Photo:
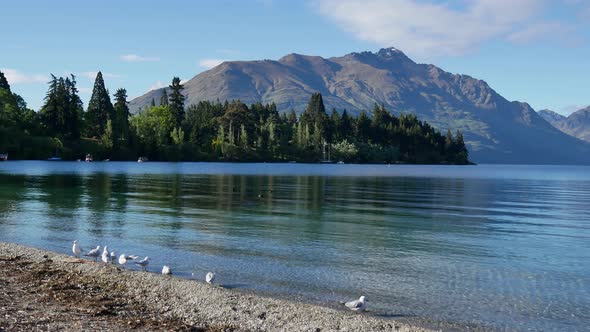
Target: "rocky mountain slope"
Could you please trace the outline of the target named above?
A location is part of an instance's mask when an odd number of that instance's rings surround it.
[[[566,117],[550,110],[543,110],[538,112],[544,119],[556,128],[569,135],[578,138],[587,142],[590,142],[590,106],[579,110]]]

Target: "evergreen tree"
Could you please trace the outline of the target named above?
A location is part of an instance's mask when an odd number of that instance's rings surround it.
[[[129,141],[130,136],[129,125],[129,118],[130,114],[127,99],[126,90],[121,88],[122,89],[118,89],[114,95],[115,99],[114,109],[115,117],[114,116],[115,121],[114,128],[114,136],[119,140],[125,141]]]
[[[173,77],[172,84],[168,87],[172,90],[169,98],[171,110],[175,114],[176,120],[176,125],[180,127],[185,116],[184,106],[185,96],[181,94],[184,87],[180,82],[180,77]]]
[[[340,116],[338,112],[333,108],[330,116],[329,127],[326,137],[329,142],[335,142],[341,140],[340,136],[341,136],[339,131],[340,123]]]
[[[155,101],[155,100],[153,97],[151,100],[150,106],[151,104],[151,107],[155,107],[156,106]]]
[[[455,142],[456,150],[456,154],[455,163],[458,164],[464,164],[468,163],[468,151],[465,145],[463,134],[458,130],[457,129]]]
[[[45,102],[40,112],[41,117],[49,135],[67,139],[78,139],[80,132],[80,116],[82,107],[82,103],[77,93],[75,77],[72,74],[71,78],[64,79],[63,77],[57,78],[51,74],[52,79],[49,83],[50,86],[45,98]]]
[[[165,106],[169,105],[169,102],[168,95],[165,87],[162,91],[162,94],[160,100],[160,106]]]
[[[363,109],[356,120],[355,133],[358,140],[362,142],[368,142],[368,141],[370,134],[371,125],[371,121],[367,115],[367,114]]]
[[[9,83],[8,82],[3,72],[0,71],[0,89],[4,89],[8,91],[9,92],[11,92]]]
[[[353,122],[352,118],[348,115],[348,113],[346,109],[344,109],[341,116],[338,128],[339,135],[340,135],[339,139],[348,139],[352,137],[353,127]]]
[[[76,86],[76,77],[72,74],[70,78],[66,78],[65,82],[66,94],[66,103],[67,103],[65,115],[66,133],[67,138],[76,140],[80,138],[81,130],[81,126],[83,111],[83,104],[78,94],[78,90]]]
[[[107,120],[112,119],[114,110],[108,92],[105,87],[102,74],[99,70],[97,74],[94,85],[92,96],[91,96],[86,114],[86,123],[87,135],[91,137],[100,137],[105,131]]]
[[[295,125],[297,122],[298,121],[296,112],[292,109],[291,109],[288,116],[288,121],[290,125]]]
[[[310,100],[306,109],[302,114],[300,120],[305,125],[307,125],[312,128],[315,128],[317,123],[317,127],[320,131],[319,135],[322,136],[325,134],[326,124],[328,118],[325,109],[321,93],[314,93],[310,98]]]

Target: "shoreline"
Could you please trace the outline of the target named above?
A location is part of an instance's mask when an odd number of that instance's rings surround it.
[[[153,273],[123,269],[115,265],[101,263],[11,243],[0,242],[0,318],[0,330],[21,331],[33,329],[66,330],[93,329],[116,331],[132,329],[188,331],[384,331],[411,332],[431,332],[436,330],[411,325],[391,319],[385,319],[328,307],[278,298],[273,298],[233,289],[226,289],[201,282]]]

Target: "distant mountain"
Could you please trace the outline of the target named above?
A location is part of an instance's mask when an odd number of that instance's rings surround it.
[[[585,141],[590,142],[590,105],[573,113],[566,117],[549,110],[542,110],[537,113],[546,120],[556,128],[567,134]]]
[[[548,122],[555,127],[557,126],[554,124],[557,124],[566,119],[566,117],[560,114],[548,109],[545,109],[538,111],[538,114],[544,119]]]
[[[369,110],[373,108],[374,103],[383,104],[395,113],[410,112],[431,123],[441,131],[458,129],[463,132],[470,151],[470,160],[480,163],[575,164],[590,164],[590,145],[563,133],[552,126],[540,116],[526,103],[508,101],[497,93],[485,82],[466,75],[455,75],[429,64],[417,64],[396,48],[387,48],[374,52],[353,53],[340,57],[325,58],[295,54],[290,54],[278,60],[246,61],[225,62],[210,70],[200,73],[186,83],[184,93],[187,97],[187,105],[203,100],[226,100],[239,99],[246,103],[260,102],[265,103],[275,102],[280,111],[287,111],[293,108],[299,113],[303,111],[312,93],[322,92],[327,109],[335,108],[340,111],[344,109],[356,113],[363,109]],[[162,89],[151,91],[131,101],[130,106],[132,112],[136,112],[154,98],[158,103]]]

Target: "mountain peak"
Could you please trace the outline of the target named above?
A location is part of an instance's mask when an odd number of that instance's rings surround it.
[[[387,48],[383,48],[381,49],[377,52],[375,54],[382,57],[390,57],[399,56],[401,55],[405,57],[406,55],[400,50],[394,47],[389,47]]]

